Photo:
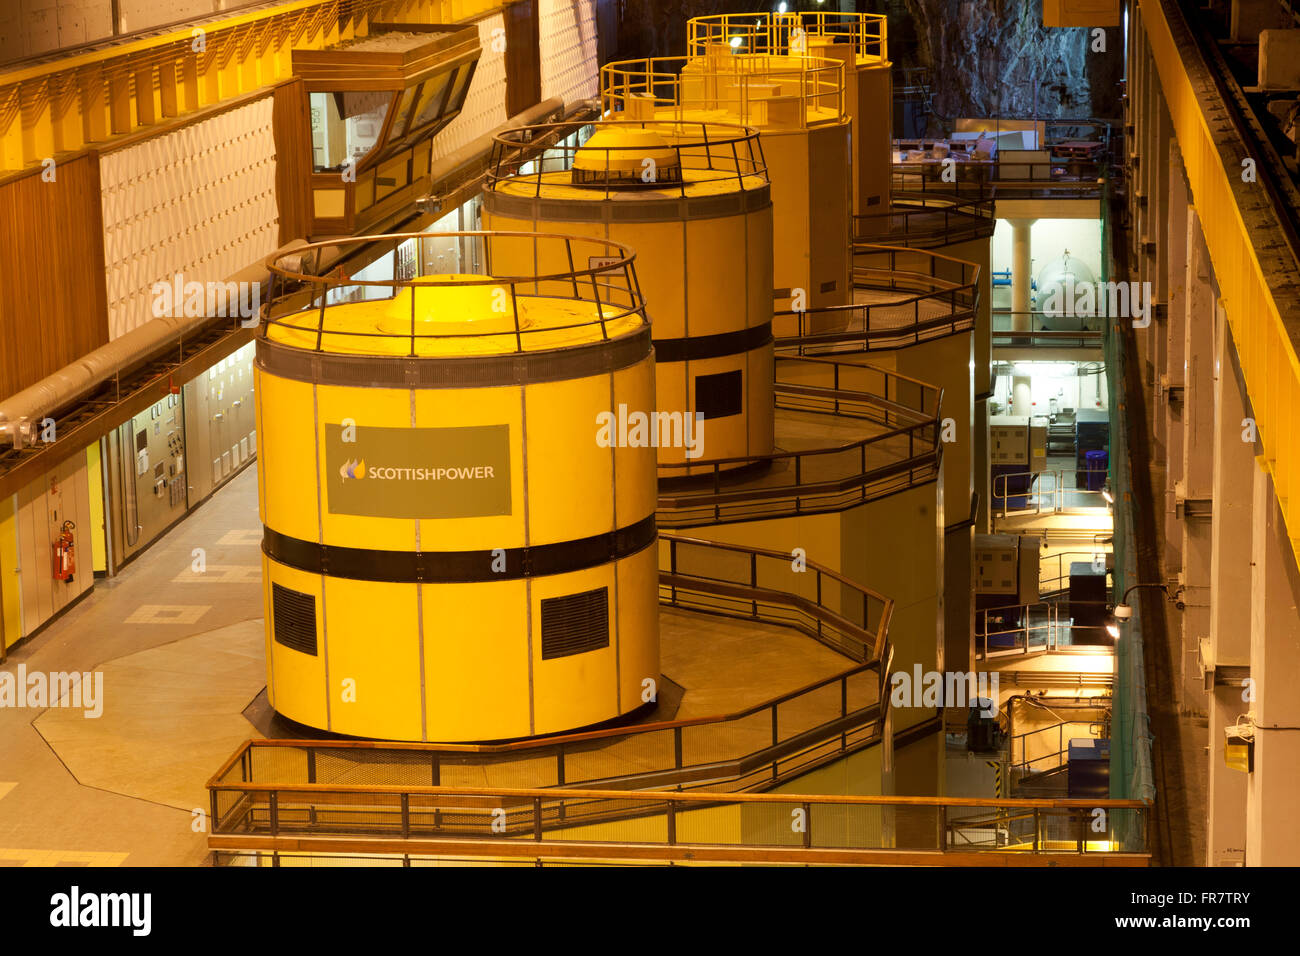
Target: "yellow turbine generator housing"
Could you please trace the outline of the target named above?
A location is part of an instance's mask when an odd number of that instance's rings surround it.
[[[841,62],[845,69],[845,110],[852,119],[853,215],[865,217],[856,224],[857,235],[870,235],[888,229],[892,154],[892,75],[888,52],[887,19],[885,15],[848,12],[793,11],[784,13],[724,14],[693,18],[688,21],[688,55],[702,59],[712,51],[736,50],[750,53],[795,56],[803,55]]]
[[[320,278],[302,266],[322,254],[322,243],[270,261],[273,285],[255,363],[269,698],[277,712],[303,725],[352,736],[413,741],[484,741],[552,733],[609,721],[638,709],[659,673],[655,450],[608,427],[611,409],[655,407],[651,334],[628,249],[604,240],[537,234],[444,233],[339,240],[343,268]],[[423,274],[451,238],[483,274]],[[501,271],[500,262],[578,262],[554,273]]]
[[[602,106],[606,118],[642,122],[739,124],[761,134],[762,153],[770,179],[773,208],[773,298],[777,311],[848,304],[850,299],[851,125],[844,96],[844,63],[819,57],[745,53],[743,45],[710,44],[702,56],[657,58],[608,63],[601,70]]]
[[[756,133],[738,126],[653,122],[600,122],[582,146],[555,145],[537,153],[537,143],[564,141],[573,125],[555,124],[514,129],[497,137],[483,201],[484,227],[494,230],[562,231],[610,239],[632,247],[654,325],[660,476],[669,478],[691,474],[691,462],[735,459],[737,465],[773,451],[772,201]],[[548,272],[567,268],[569,263],[542,261],[536,267]]]

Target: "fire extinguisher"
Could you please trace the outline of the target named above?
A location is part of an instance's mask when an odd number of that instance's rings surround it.
[[[70,583],[74,580],[75,562],[74,522],[68,520],[62,523],[61,533],[54,546],[54,579]]]

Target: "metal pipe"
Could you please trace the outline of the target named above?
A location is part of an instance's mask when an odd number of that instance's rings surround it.
[[[18,447],[35,432],[41,419],[82,397],[114,375],[124,375],[157,355],[164,347],[213,320],[211,316],[167,316],[151,319],[139,327],[98,348],[49,376],[0,403],[0,436],[5,436],[11,445]],[[267,274],[264,264],[259,262],[228,277],[227,282],[262,282]],[[288,254],[306,242],[296,240],[277,251],[276,256]]]
[[[0,403],[0,435],[17,448],[32,434],[41,418],[77,400],[114,375],[125,374],[154,356],[165,345],[210,321],[210,317],[158,317],[92,352]],[[431,183],[448,178],[460,167],[490,152],[494,136],[509,129],[536,123],[564,109],[564,101],[558,97],[553,97],[523,112],[433,164],[429,174]],[[266,269],[260,261],[230,277],[227,281],[259,281],[265,278]],[[285,255],[306,244],[303,240],[295,240],[275,252],[275,257]],[[566,115],[598,105],[593,99],[575,105]]]

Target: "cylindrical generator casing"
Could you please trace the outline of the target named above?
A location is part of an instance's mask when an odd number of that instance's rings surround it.
[[[810,310],[849,303],[852,299],[850,229],[852,200],[850,123],[847,118],[838,123],[800,129],[760,128],[764,152],[771,177],[774,209],[774,297],[777,310],[798,308],[797,289],[804,292],[803,307]],[[810,331],[827,331],[816,326]]]
[[[809,36],[807,52],[816,57],[839,59],[845,66],[845,106],[852,121],[853,215],[873,217],[863,221],[857,233],[869,236],[874,229],[885,231],[889,219],[881,214],[889,212],[892,168],[893,107],[892,64],[879,56],[865,55],[852,44],[837,42],[835,36]]]
[[[598,442],[598,417],[620,402],[653,408],[654,384],[649,327],[642,318],[603,341],[598,323],[587,341],[562,349],[483,354],[411,357],[312,350],[277,341],[274,327],[259,336],[255,367],[269,696],[274,710],[301,724],[351,736],[418,741],[481,741],[545,734],[608,721],[642,707],[646,679],[659,682],[654,449]],[[331,307],[324,314],[385,306],[382,302]]]
[[[554,232],[594,236],[624,244],[635,250],[637,274],[653,324],[657,412],[702,418],[702,439],[694,449],[668,443],[657,448],[661,478],[691,475],[690,460],[738,459],[731,468],[774,450],[772,309],[773,207],[766,175],[737,175],[731,153],[732,172],[701,177],[700,124],[651,123],[634,125],[651,129],[672,147],[667,155],[681,158],[684,181],[610,190],[597,185],[573,185],[566,170],[493,178],[483,196],[483,227],[494,230]],[[625,123],[596,123],[597,134],[620,134]],[[562,261],[540,261],[535,266],[544,273],[568,268]],[[713,142],[730,135],[753,135],[740,128],[713,130]],[[606,152],[595,147],[580,147],[576,155]]]
[[[731,50],[725,42],[701,45],[698,56],[613,62],[602,67],[602,99],[611,116],[627,120],[671,122],[699,121],[741,124],[759,132],[770,181],[773,207],[773,302],[776,312],[819,309],[852,302],[851,222],[853,198],[852,124],[846,109],[844,66],[839,59],[794,55],[749,55]],[[809,331],[818,332],[838,327],[839,319],[822,315],[812,322]],[[673,93],[671,97],[651,95],[650,91]],[[680,64],[679,73],[661,72]]]

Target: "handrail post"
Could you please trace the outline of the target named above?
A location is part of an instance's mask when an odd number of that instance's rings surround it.
[[[542,839],[542,797],[534,797],[533,802],[533,832],[534,840],[540,842]]]
[[[804,816],[803,847],[807,849],[812,847],[811,820],[811,802],[806,801],[801,804]]]
[[[771,709],[772,746],[775,751],[779,739],[778,720],[778,705],[773,703]],[[772,763],[772,778],[775,782],[778,776],[778,758],[774,751]]]
[[[672,846],[676,845],[676,801],[669,797],[666,804],[667,845]]]
[[[410,839],[410,816],[409,793],[404,792],[400,795],[401,815],[401,823],[402,839]]]
[[[269,808],[269,823],[272,836],[278,835],[279,826],[278,811],[278,791],[270,791],[268,804]]]

